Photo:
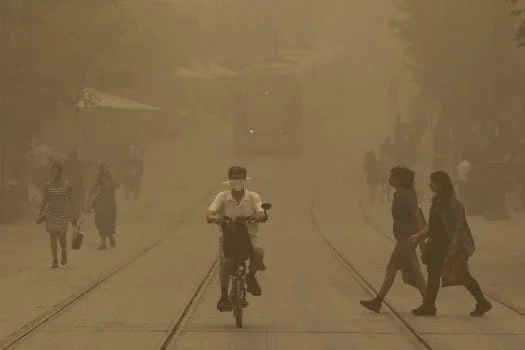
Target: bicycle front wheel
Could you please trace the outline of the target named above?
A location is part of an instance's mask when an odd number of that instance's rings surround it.
[[[236,324],[238,328],[242,328],[243,326],[243,301],[242,303],[243,295],[243,290],[242,285],[243,281],[240,279],[236,279],[234,287],[233,285],[234,290],[233,301],[233,309],[234,315],[236,322]]]

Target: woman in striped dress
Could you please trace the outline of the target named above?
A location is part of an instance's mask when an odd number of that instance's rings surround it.
[[[47,181],[44,187],[44,197],[41,206],[38,222],[45,222],[45,228],[50,236],[50,243],[53,259],[52,264],[52,268],[58,268],[58,260],[57,256],[58,252],[57,246],[59,241],[61,248],[61,265],[67,265],[67,247],[66,234],[73,211],[72,204],[72,187],[69,181],[65,180],[63,174],[63,165],[59,162],[54,162],[51,169],[52,174],[51,179]]]

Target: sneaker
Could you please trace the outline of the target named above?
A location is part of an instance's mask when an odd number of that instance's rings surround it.
[[[376,298],[371,300],[365,301],[360,301],[360,304],[367,309],[376,313],[379,313],[382,305],[382,301],[378,298]]]
[[[493,306],[492,305],[489,301],[485,301],[485,302],[477,304],[475,310],[470,313],[470,316],[473,317],[481,317],[486,313],[491,310]]]
[[[230,301],[228,297],[225,297],[221,296],[221,297],[217,303],[217,310],[221,312],[226,312],[231,311],[232,307]]]
[[[254,274],[248,274],[246,278],[247,287],[247,291],[254,296],[259,296],[263,293],[262,292],[261,288]]]
[[[421,306],[411,311],[414,316],[428,316],[426,317],[436,316],[436,308],[434,307],[429,307],[425,305],[421,305]]]

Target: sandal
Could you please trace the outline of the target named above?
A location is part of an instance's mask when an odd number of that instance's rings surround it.
[[[67,257],[62,257],[61,262],[62,266],[65,266],[67,263],[68,262]]]
[[[58,265],[58,261],[59,260],[55,259],[52,261],[51,268],[56,268],[60,267]]]

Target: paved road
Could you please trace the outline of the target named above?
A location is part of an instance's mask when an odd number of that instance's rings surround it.
[[[217,133],[226,127],[211,124],[196,137],[172,141],[157,145],[151,151],[146,170],[143,196],[136,203],[132,201],[124,204],[119,213],[118,245],[117,250],[97,251],[98,237],[89,217],[86,218],[86,238],[83,248],[77,252],[70,252],[70,261],[66,269],[49,270],[50,259],[46,233],[39,227],[28,222],[17,227],[5,226],[2,230],[2,234],[8,237],[2,241],[2,249],[0,271],[0,307],[2,311],[0,318],[0,339],[7,337],[21,327],[40,315],[51,310],[65,299],[87,287],[104,275],[109,273],[132,256],[167,234],[177,236],[180,231],[174,229],[194,202],[213,189],[218,190],[224,186],[219,183],[225,179],[227,167],[233,163],[246,163],[255,173],[268,168],[275,163],[274,159],[259,159],[255,162],[239,157],[233,156],[227,132]],[[213,193],[209,192],[208,197],[203,198],[203,203],[211,200]]]
[[[251,186],[274,204],[270,221],[261,229],[260,242],[266,252],[268,270],[259,276],[265,292],[261,298],[251,297],[243,330],[236,329],[231,313],[217,313],[215,304],[219,293],[216,276],[207,288],[180,335],[173,343],[172,349],[342,349],[409,349],[414,348],[414,338],[387,308],[378,316],[361,308],[358,301],[369,296],[353,274],[328,248],[312,225],[312,199],[316,198],[313,209],[318,226],[345,258],[375,287],[379,286],[392,245],[366,225],[359,209],[358,200],[362,190],[359,164],[367,144],[366,135],[341,136],[344,130],[335,119],[332,124],[320,128],[305,154],[284,160],[277,157],[245,159],[254,178]],[[217,178],[222,178],[221,171],[211,175],[212,168],[224,169],[235,159],[221,158],[217,163],[195,162],[192,170],[182,169],[192,181],[173,180],[175,171],[165,172],[162,177],[170,190],[161,198],[161,190],[152,197],[164,204],[149,209],[160,216],[137,227],[133,241],[150,234],[152,223],[173,232],[168,239],[22,341],[15,349],[156,349],[184,308],[217,254],[217,233],[203,223],[201,209],[188,213],[181,225],[174,227],[177,214]],[[523,349],[525,344],[525,322],[523,317],[498,304],[484,319],[473,319],[467,316],[474,303],[460,287],[443,290],[439,297],[440,317],[419,319],[411,316],[409,311],[420,304],[418,293],[398,281],[387,300],[432,349]],[[46,308],[52,307],[52,292],[66,294],[78,288],[76,277],[91,278],[104,269],[89,266],[100,264],[91,251],[83,250],[70,268],[50,272],[46,265],[25,271],[5,296],[13,303],[3,324],[15,329],[21,322],[14,310],[18,308],[25,319],[35,314],[24,308],[24,303],[37,307],[39,302],[46,302]],[[482,273],[490,266],[476,265],[481,283],[489,278]],[[504,266],[505,256],[495,257],[487,264]],[[219,159],[221,153],[216,150],[205,160]],[[493,286],[502,293],[511,286]],[[328,134],[333,142],[326,142]],[[195,187],[189,191],[188,183]]]
[[[403,284],[399,277],[388,298],[392,304],[422,335],[434,349],[467,349],[472,346],[478,349],[522,349],[525,345],[525,317],[495,303],[494,309],[482,319],[472,319],[467,314],[474,308],[474,302],[463,288],[447,288],[441,291],[438,297],[439,318],[415,318],[410,315],[410,310],[420,305],[420,297],[417,291]],[[325,195],[319,200],[318,211],[327,213],[319,217],[320,223],[326,227],[334,227],[329,231],[330,239],[345,252],[345,256],[353,262],[363,275],[367,276],[375,287],[379,289],[384,273],[384,268],[393,245],[363,223],[357,199],[362,192],[345,186],[350,175],[343,163],[335,170],[331,171],[332,180],[327,182]],[[504,295],[514,292],[519,283],[516,276],[510,278],[509,284],[491,284],[496,268],[503,277],[508,269],[507,258],[503,250],[497,249],[491,254],[492,240],[486,236],[483,243],[478,239],[479,253],[491,258],[484,259],[474,256],[472,270],[482,285]],[[386,209],[383,205],[382,209],[375,207],[365,207],[367,214],[374,218],[379,218],[378,223],[382,229],[387,230],[392,223],[386,219]],[[333,192],[340,192],[339,199],[352,198],[354,200],[334,202]],[[337,223],[343,217],[348,218],[346,227]],[[525,295],[523,288],[521,294]]]
[[[384,348],[395,345],[405,348],[411,345],[387,315],[371,315],[360,307],[356,300],[366,294],[346,268],[326,247],[318,234],[313,230],[310,215],[312,197],[320,175],[325,175],[326,155],[333,147],[321,145],[303,156],[288,159],[283,165],[276,158],[273,170],[270,166],[260,167],[256,177],[272,179],[252,183],[264,196],[275,204],[271,222],[264,228],[260,236],[260,242],[267,252],[268,271],[260,276],[264,289],[264,297],[252,298],[246,320],[247,326],[240,334],[234,326],[231,314],[216,313],[215,305],[218,294],[216,279],[211,283],[181,336],[173,346],[180,349],[225,348],[316,348],[337,349],[341,347],[363,348]],[[82,349],[103,348],[153,349],[162,341],[165,332],[180,313],[215,256],[217,247],[213,231],[202,223],[201,212],[195,212],[188,216],[184,224],[171,239],[131,266],[21,343],[19,349],[48,349],[71,348]]]

